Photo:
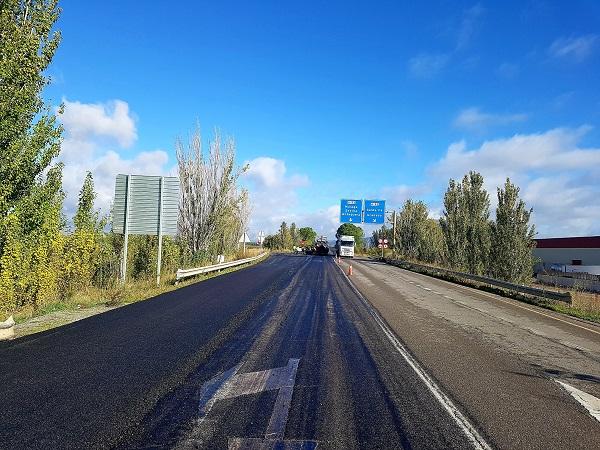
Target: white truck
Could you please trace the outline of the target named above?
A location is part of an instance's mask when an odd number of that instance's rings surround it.
[[[336,252],[337,256],[342,257],[354,257],[355,240],[354,236],[344,235],[339,236],[336,242]]]

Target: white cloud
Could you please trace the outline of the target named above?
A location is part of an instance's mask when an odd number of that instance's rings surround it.
[[[468,46],[480,26],[481,18],[485,11],[485,10],[479,3],[464,11],[461,23],[458,31],[456,49],[461,50]]]
[[[598,40],[598,35],[593,34],[589,34],[578,37],[562,37],[555,40],[550,46],[548,50],[549,55],[555,58],[577,62],[581,62],[591,55]]]
[[[129,111],[129,106],[125,101],[115,100],[105,103],[87,104],[76,101],[72,102],[64,99],[64,111],[60,118],[69,137],[80,140],[103,137],[113,139],[122,147],[129,147],[136,141],[137,137],[135,122]]]
[[[244,175],[255,183],[260,187],[267,188],[278,188],[284,186],[290,188],[306,186],[308,183],[308,178],[304,175],[295,174],[290,177],[286,177],[286,166],[285,161],[269,157],[258,157],[250,161],[246,161],[243,165],[248,165],[248,169]]]
[[[108,213],[113,199],[115,177],[118,173],[135,174],[149,174],[154,175],[167,174],[168,154],[161,150],[140,152],[129,158],[124,157],[118,150],[133,144],[137,137],[135,122],[130,114],[128,104],[119,100],[106,104],[88,104],[77,102],[65,102],[65,113],[59,116],[65,130],[65,138],[62,144],[59,160],[64,163],[63,178],[63,187],[66,193],[65,210],[67,217],[71,218],[77,206],[78,194],[87,171],[92,171],[97,198],[95,206],[101,209],[103,213]],[[107,137],[114,139],[116,143],[112,144],[106,142]]]
[[[496,72],[500,77],[507,79],[514,79],[519,75],[520,71],[520,65],[513,63],[503,62],[498,68]]]
[[[245,162],[248,166],[248,170],[244,173],[242,181],[248,189],[252,208],[251,218],[249,226],[252,234],[262,230],[271,234],[277,229],[282,221],[291,222],[298,216],[296,212],[298,201],[298,189],[310,185],[307,175],[297,174],[288,175],[285,161],[267,156],[261,156]]]
[[[408,65],[409,71],[412,76],[418,78],[430,78],[436,75],[446,67],[450,59],[449,54],[441,53],[422,53],[409,60]]]
[[[474,37],[477,33],[481,24],[481,19],[486,10],[478,3],[470,8],[464,10],[458,21],[454,20],[449,33],[453,42],[450,43],[451,48],[444,52],[423,52],[409,59],[408,64],[408,70],[410,75],[416,78],[433,78],[441,72],[449,65],[452,60],[459,60],[464,57],[464,51],[471,43]],[[478,58],[471,56],[460,64],[468,70],[477,64]]]
[[[536,134],[516,135],[510,138],[486,141],[478,148],[469,151],[464,141],[455,142],[449,146],[445,156],[429,169],[429,177],[435,180],[459,179],[471,169],[479,172],[485,177],[485,185],[494,206],[496,201],[496,187],[501,186],[507,176],[521,188],[521,193],[528,206],[534,208],[534,221],[541,236],[558,235],[581,235],[600,232],[600,205],[597,200],[600,193],[600,179],[596,172],[600,164],[600,148],[583,148],[579,143],[590,127],[575,128],[559,128]]]
[[[522,113],[516,114],[495,114],[482,112],[478,107],[470,107],[460,111],[453,123],[455,127],[467,130],[476,131],[482,131],[490,127],[506,125],[527,120],[528,116]]]
[[[411,199],[415,200],[428,191],[427,187],[423,185],[414,186],[403,184],[401,185],[383,187],[381,197],[386,200],[386,207],[391,208],[400,208],[406,200]]]

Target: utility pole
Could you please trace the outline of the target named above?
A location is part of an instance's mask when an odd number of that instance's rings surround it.
[[[392,235],[393,255],[393,259],[396,259],[396,211],[394,208],[393,213],[393,220]]]

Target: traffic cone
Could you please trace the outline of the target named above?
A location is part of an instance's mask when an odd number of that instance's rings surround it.
[[[353,271],[352,266],[353,265],[349,265],[348,272],[348,276],[352,276]]]

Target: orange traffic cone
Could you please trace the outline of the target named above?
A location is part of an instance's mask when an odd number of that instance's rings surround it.
[[[348,272],[348,276],[352,276],[353,271],[352,266],[353,265],[349,265]]]

